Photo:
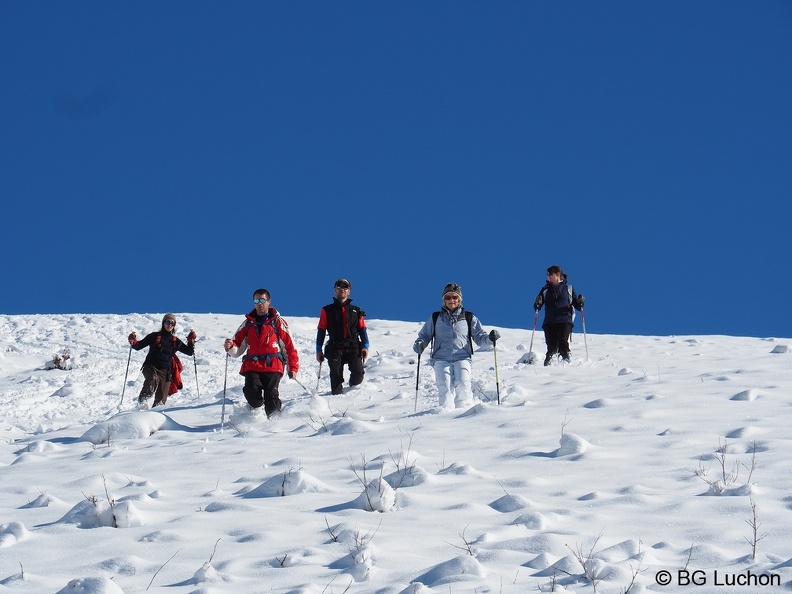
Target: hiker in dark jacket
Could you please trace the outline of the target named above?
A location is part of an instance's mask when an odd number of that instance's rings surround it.
[[[317,328],[316,345],[316,360],[321,363],[326,357],[330,373],[331,394],[342,394],[344,379],[343,370],[344,364],[348,366],[350,373],[349,385],[353,386],[361,384],[365,375],[364,366],[365,360],[368,356],[369,342],[365,320],[365,312],[355,305],[350,304],[351,284],[347,279],[337,279],[334,288],[335,296],[332,303],[322,308]],[[329,333],[329,338],[323,354],[322,348],[325,338]]]
[[[545,312],[542,327],[544,331],[547,349],[544,365],[549,367],[553,357],[559,354],[565,362],[570,362],[570,350],[569,341],[573,328],[575,315],[574,310],[582,311],[585,297],[576,293],[574,287],[568,283],[568,277],[558,265],[547,268],[547,281],[545,285],[540,291],[534,302],[534,308],[537,313],[544,306]]]
[[[186,346],[175,334],[176,318],[171,312],[163,317],[161,329],[156,332],[152,332],[139,341],[134,331],[127,337],[132,349],[140,350],[148,346],[149,350],[141,369],[144,377],[144,382],[138,398],[138,403],[143,406],[151,396],[156,396],[152,406],[164,405],[167,401],[169,395],[174,393],[182,387],[180,377],[182,365],[177,355],[177,351],[189,356],[194,355],[194,344],[197,337],[195,331],[191,330],[187,337]]]
[[[239,373],[245,377],[243,393],[252,410],[259,409],[263,405],[268,418],[280,413],[282,404],[279,395],[279,386],[282,376],[287,372],[290,379],[295,379],[299,368],[299,356],[288,330],[288,326],[275,308],[271,306],[271,297],[269,291],[262,288],[255,291],[253,295],[254,309],[246,315],[246,319],[234,334],[234,338],[224,340],[224,349],[230,357],[243,356],[243,362]]]
[[[455,283],[450,283],[445,286],[442,296],[442,309],[431,316],[422,327],[412,348],[419,356],[427,346],[432,343],[430,362],[435,372],[439,406],[443,410],[470,407],[473,403],[471,379],[471,361],[474,343],[481,347],[486,347],[496,342],[500,338],[500,334],[496,329],[486,333],[477,317],[463,308],[461,287]]]

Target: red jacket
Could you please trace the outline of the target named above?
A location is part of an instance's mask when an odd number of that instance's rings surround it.
[[[248,372],[275,372],[283,374],[286,370],[284,360],[288,366],[288,370],[296,374],[299,368],[299,356],[288,330],[288,326],[275,309],[270,307],[266,318],[258,319],[254,310],[247,314],[245,322],[241,325],[235,334],[233,340],[234,345],[228,352],[229,356],[236,357],[244,355],[240,372],[241,376]]]
[[[183,364],[175,353],[172,357],[172,380],[169,388],[168,395],[172,395],[183,388],[183,385],[181,377],[181,373],[183,369]]]

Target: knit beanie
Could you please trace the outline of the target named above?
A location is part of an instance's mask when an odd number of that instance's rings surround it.
[[[171,320],[175,325],[176,321],[176,319],[173,313],[168,313],[166,314],[165,314],[162,321],[162,325],[164,326],[164,325],[167,320]]]
[[[462,300],[462,293],[461,288],[458,284],[454,283],[450,283],[445,286],[442,294],[443,298],[447,293],[453,293],[458,295]]]

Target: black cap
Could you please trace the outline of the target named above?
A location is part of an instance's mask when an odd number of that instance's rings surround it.
[[[351,289],[351,284],[347,279],[341,278],[335,282],[334,287],[335,288]]]

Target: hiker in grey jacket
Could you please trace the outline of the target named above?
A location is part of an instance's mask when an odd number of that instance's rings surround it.
[[[457,283],[449,283],[443,290],[443,306],[441,311],[433,313],[423,326],[413,346],[413,350],[420,355],[429,343],[432,343],[430,362],[435,372],[435,377],[439,395],[439,406],[444,410],[469,407],[473,402],[471,383],[471,360],[474,342],[481,347],[486,347],[496,342],[501,337],[496,329],[486,333],[477,317],[470,312],[466,312],[462,306],[462,289]]]

